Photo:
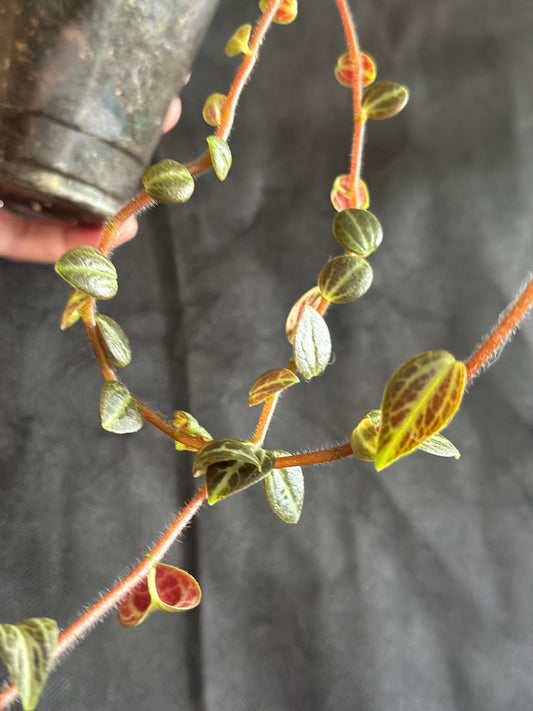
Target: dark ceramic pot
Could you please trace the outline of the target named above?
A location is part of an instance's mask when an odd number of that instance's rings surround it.
[[[137,191],[140,177],[150,160],[160,135],[162,122],[172,98],[179,92],[219,0],[24,0],[3,0],[0,4],[0,199],[14,211],[92,224],[111,214]]]

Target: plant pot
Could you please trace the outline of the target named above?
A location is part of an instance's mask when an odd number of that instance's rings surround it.
[[[195,55],[219,0],[24,0],[3,0],[0,10],[0,198],[7,207],[24,214],[47,216],[84,224],[95,224],[116,211],[138,188],[139,179],[150,160],[161,133],[162,122],[172,98],[181,90]]]

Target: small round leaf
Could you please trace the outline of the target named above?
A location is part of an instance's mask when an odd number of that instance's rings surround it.
[[[369,417],[365,416],[354,429],[352,433],[350,442],[353,453],[360,459],[364,461],[375,461],[378,435],[375,425]]]
[[[362,109],[368,118],[381,120],[393,117],[401,111],[408,102],[409,94],[408,90],[405,86],[389,81],[378,81],[364,91],[362,101]]]
[[[329,364],[331,356],[331,339],[328,327],[324,319],[315,309],[308,305],[304,308],[295,330],[294,339],[294,360],[298,370],[306,380],[321,374]]]
[[[273,22],[280,24],[288,24],[294,21],[297,16],[297,0],[281,0],[277,9],[274,15]],[[260,0],[259,5],[261,11],[264,12],[268,5],[268,0]]]
[[[131,350],[129,340],[125,333],[119,324],[108,316],[102,315],[96,316],[96,324],[107,348],[115,365],[122,367],[127,366],[131,360]]]
[[[296,524],[299,520],[303,506],[304,494],[304,479],[301,467],[288,467],[280,469],[273,469],[263,480],[263,484],[267,500],[274,513],[287,523]],[[282,456],[289,453],[277,450],[273,453],[277,456]]]
[[[348,208],[353,207],[352,202],[352,190],[350,186],[350,177],[347,173],[337,177],[334,182],[330,195],[330,199],[333,206],[338,212]],[[357,201],[359,208],[366,209],[370,203],[368,188],[363,180],[359,179]]]
[[[204,105],[202,112],[203,119],[208,125],[216,127],[221,124],[224,109],[227,98],[227,96],[219,93],[214,93],[208,97]]]
[[[250,54],[250,49],[248,45],[251,33],[252,27],[250,24],[244,24],[237,29],[228,41],[225,47],[225,54],[230,57],[236,56],[241,53],[248,55]]]
[[[143,415],[139,404],[132,396],[127,388],[121,383],[114,381],[105,383],[101,391],[100,406],[100,410],[102,426],[105,430],[119,434],[129,433],[138,431],[143,425]]]
[[[142,176],[142,183],[147,194],[153,199],[159,202],[166,203],[183,203],[189,200],[194,191],[195,185],[193,177],[187,168],[183,165],[171,159],[166,159],[149,167]]]
[[[348,208],[338,213],[335,217],[333,223],[333,232],[335,237],[339,243],[345,250],[362,258],[369,256],[378,248],[382,241],[383,233],[381,225],[376,217],[370,212],[364,209]]]
[[[87,246],[72,248],[61,256],[55,266],[55,270],[63,279],[80,292],[98,299],[110,299],[116,295],[118,288],[117,272],[112,262],[95,248]]]
[[[219,137],[214,135],[207,138],[212,165],[215,173],[219,180],[224,181],[231,167],[232,161],[232,156],[230,148],[226,141]]]
[[[341,85],[352,88],[354,81],[354,64],[351,59],[350,53],[347,52],[339,57],[334,73],[336,78]],[[365,87],[369,85],[375,80],[376,74],[376,66],[374,60],[367,54],[360,52],[362,86]]]
[[[363,259],[354,255],[342,255],[328,261],[319,274],[318,285],[323,297],[334,303],[349,303],[361,297],[370,288],[373,278],[373,272],[370,264]]]

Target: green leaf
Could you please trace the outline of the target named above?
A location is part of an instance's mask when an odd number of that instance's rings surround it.
[[[294,358],[297,369],[306,380],[321,374],[325,370],[331,359],[331,340],[328,327],[322,316],[310,306],[306,305],[297,324],[294,335]]]
[[[335,217],[333,223],[333,232],[335,237],[341,246],[347,251],[354,254],[359,257],[363,258],[368,256],[376,250],[382,242],[383,234],[382,228],[377,218],[369,211],[362,209],[349,208],[341,211]]]
[[[206,470],[206,485],[208,497],[208,503],[212,505],[225,498],[247,488],[260,481],[271,471],[276,459],[275,453],[263,450],[258,453],[259,465],[252,464],[248,462],[232,460],[222,461],[211,464]]]
[[[116,270],[112,262],[94,247],[83,246],[73,248],[61,256],[55,266],[55,270],[63,279],[80,292],[98,299],[110,299],[116,295],[118,288],[118,283]]]
[[[275,369],[267,371],[256,379],[250,390],[248,402],[249,406],[254,406],[266,400],[276,394],[299,382],[298,376],[290,370],[285,368]]]
[[[252,27],[250,24],[244,24],[237,29],[228,41],[225,47],[225,53],[227,56],[232,57],[242,53],[249,56],[251,53],[248,43],[250,38]]]
[[[393,117],[397,114],[404,108],[408,101],[409,95],[408,89],[404,86],[390,81],[377,81],[364,91],[362,99],[362,109],[368,118],[381,120]]]
[[[87,294],[81,292],[73,289],[70,294],[65,307],[60,324],[60,329],[65,330],[75,324],[80,319],[82,310],[84,306],[90,298]]]
[[[225,140],[214,135],[207,138],[212,165],[215,173],[219,180],[224,181],[227,176],[232,164],[232,155],[229,146]]]
[[[418,449],[427,453],[435,456],[460,458],[460,453],[452,442],[440,433],[437,433],[431,436],[418,447]]]
[[[195,578],[187,572],[176,567],[160,563],[156,563],[150,570],[147,577],[138,584],[121,602],[118,609],[118,618],[120,623],[127,628],[135,627],[142,623],[150,614],[158,610],[170,612],[178,612],[188,610],[197,606],[201,600],[201,589]]]
[[[174,416],[173,425],[177,428],[186,433],[191,435],[200,436],[208,440],[212,440],[212,436],[198,422],[191,414],[185,411],[175,411]],[[180,442],[174,441],[176,450],[181,451],[197,451],[197,449],[192,450],[186,445]]]
[[[256,467],[261,467],[261,462],[260,453],[264,451],[259,446],[254,444],[248,440],[240,439],[216,439],[209,442],[198,451],[193,461],[193,476],[198,477],[206,474],[207,469],[210,465],[223,461],[238,461],[252,464]]]
[[[147,194],[153,199],[159,202],[166,203],[183,203],[189,200],[193,193],[195,188],[194,180],[188,169],[183,165],[171,159],[166,159],[147,168],[142,177],[142,183]]]
[[[127,366],[131,360],[131,350],[129,340],[120,325],[115,321],[109,317],[104,315],[97,315],[96,319],[96,324],[115,365],[122,367]]]
[[[319,274],[318,283],[321,293],[325,298],[334,303],[349,303],[361,297],[370,288],[373,278],[373,272],[370,264],[360,257],[353,255],[341,255],[328,261]]]
[[[445,351],[436,350],[419,354],[411,358],[398,368],[385,388],[381,409],[381,423],[379,431],[375,465],[377,470],[383,469],[400,457],[405,456],[424,443],[448,424],[460,405],[466,381],[466,372],[464,364]]]
[[[202,114],[204,121],[209,125],[215,127],[221,123],[224,110],[227,99],[227,96],[219,93],[214,93],[208,97],[203,107]]]
[[[140,430],[143,425],[143,415],[139,404],[132,396],[127,388],[121,383],[114,381],[105,383],[101,391],[100,406],[100,410],[102,426],[107,431],[119,434],[131,433]]]
[[[378,435],[376,426],[368,415],[365,415],[355,428],[352,433],[350,441],[353,453],[360,459],[364,461],[374,461],[376,456]]]
[[[303,505],[304,495],[304,479],[301,467],[297,466],[277,469],[273,469],[263,480],[263,484],[268,503],[274,512],[285,522],[295,524],[299,521]],[[282,456],[290,453],[277,450],[273,452],[277,456]]]
[[[46,681],[56,648],[59,631],[57,624],[54,620],[47,618],[32,618],[18,622],[16,625],[0,624],[0,657],[6,666],[13,684],[17,687],[23,707],[26,711],[30,711],[35,707]]]
[[[291,309],[287,318],[285,328],[287,337],[290,344],[292,345],[294,341],[294,334],[296,326],[306,305],[308,305],[316,309],[323,300],[317,285],[301,296]]]

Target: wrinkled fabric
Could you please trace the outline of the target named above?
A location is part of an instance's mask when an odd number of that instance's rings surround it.
[[[188,569],[200,582],[204,597],[198,609],[174,616],[157,613],[135,630],[123,630],[113,615],[89,634],[52,674],[37,708],[52,710],[309,711],[530,711],[533,705],[533,329],[528,320],[494,366],[475,380],[447,434],[463,454],[458,462],[416,453],[377,474],[370,464],[352,460],[305,469],[305,506],[298,526],[285,525],[269,509],[260,485],[202,511],[164,561]],[[384,243],[371,258],[375,283],[361,300],[328,311],[335,361],[320,378],[292,387],[283,395],[265,444],[268,448],[303,451],[346,442],[361,415],[378,405],[390,374],[412,354],[439,347],[465,360],[516,294],[533,261],[533,49],[533,8],[529,2],[490,0],[379,1],[353,4],[362,47],[377,61],[378,77],[407,84],[411,93],[408,107],[394,120],[368,123],[363,174],[384,232]],[[247,407],[249,385],[266,369],[285,366],[292,352],[284,336],[284,321],[293,302],[314,284],[324,261],[341,252],[332,235],[329,193],[335,176],[348,171],[352,128],[350,91],[334,81],[333,68],[346,47],[334,2],[306,0],[294,24],[274,27],[241,103],[231,141],[233,168],[223,184],[212,174],[199,179],[192,200],[184,206],[163,206],[141,217],[139,237],[116,253],[120,294],[101,309],[121,324],[132,342],[133,362],[120,374],[135,393],[169,418],[175,409],[189,410],[214,437],[250,437],[261,409]],[[0,262],[0,619],[6,623],[33,616],[53,617],[64,628],[141,557],[199,486],[190,474],[191,458],[147,424],[138,434],[119,436],[101,430],[98,407],[101,378],[80,325],[61,333],[58,325],[68,290],[50,267]],[[187,161],[202,153],[209,130],[200,117],[207,94],[226,91],[238,60],[225,58],[223,48],[235,28],[257,16],[255,2],[224,0],[182,95],[184,108],[179,127],[163,140],[156,157]]]

